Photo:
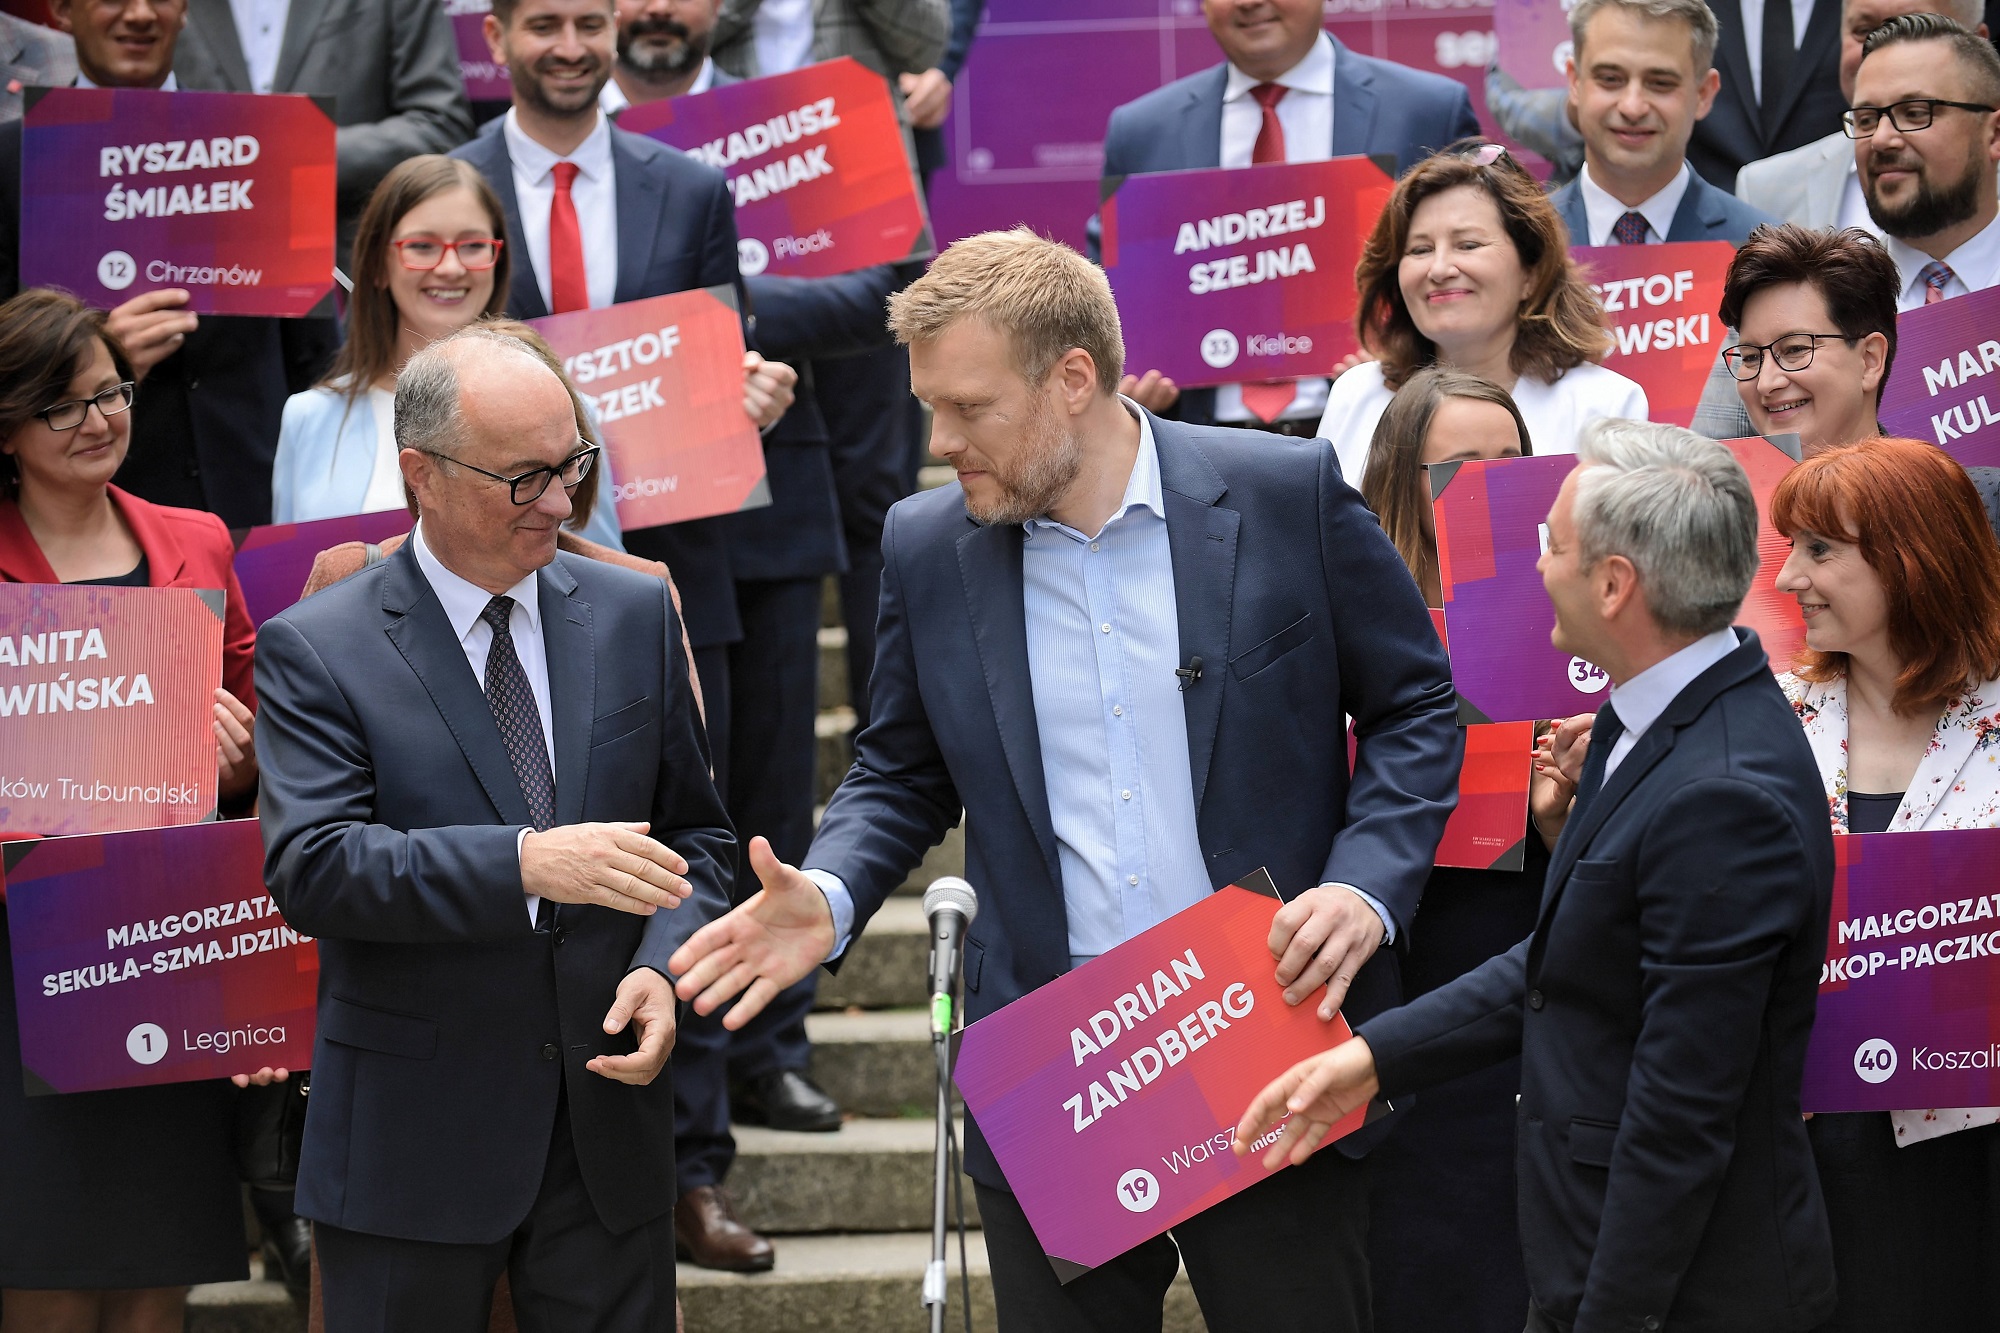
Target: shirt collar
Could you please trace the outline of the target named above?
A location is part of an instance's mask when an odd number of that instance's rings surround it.
[[[81,89],[93,89],[101,87],[93,82],[87,75],[79,71],[76,76],[74,87]],[[165,80],[158,90],[166,92],[178,91],[177,79],[175,73],[170,69]]]
[[[1131,400],[1120,395],[1120,401],[1137,420],[1140,428],[1140,439],[1133,467],[1119,507],[1103,526],[1107,529],[1136,507],[1147,509],[1164,522],[1164,495],[1155,442],[1148,415]],[[1099,534],[1087,535],[1049,518],[1029,519],[1023,526],[1030,533],[1042,527],[1053,529],[1079,540],[1094,540]]]
[[[1313,47],[1299,63],[1271,82],[1302,92],[1331,96],[1334,88],[1335,50],[1329,37],[1323,30]],[[1247,96],[1251,88],[1261,83],[1232,64],[1227,66],[1224,101],[1231,102]]]
[[[519,126],[515,110],[510,108],[504,119],[503,130],[510,157],[517,168],[526,171],[530,180],[538,183],[548,178],[559,161],[574,162],[582,175],[594,181],[606,178],[611,168],[611,122],[600,110],[594,127],[584,141],[567,157],[559,156],[527,135]]]
[[[605,117],[615,118],[634,105],[615,77],[607,80],[599,95],[599,109]],[[710,91],[713,85],[714,65],[711,57],[705,57],[696,74],[683,96],[692,96]]]
[[[1725,627],[1686,646],[1620,685],[1611,687],[1610,700],[1626,733],[1636,739],[1652,725],[1683,690],[1705,671],[1737,648],[1739,642],[1734,629]]]
[[[1944,258],[1945,263],[1968,291],[1979,291],[1994,285],[2000,278],[2000,215],[1995,220]],[[1902,281],[1902,292],[1906,305],[1912,300],[1922,271],[1932,260],[1932,256],[1907,245],[1894,237],[1886,237],[1887,249],[1897,265]]]
[[[1578,176],[1591,238],[1603,234],[1608,237],[1618,218],[1628,211],[1637,211],[1645,218],[1651,230],[1663,239],[1670,234],[1674,218],[1692,182],[1691,170],[1684,159],[1680,169],[1665,188],[1630,210],[1593,180],[1587,164]]]
[[[444,610],[456,637],[462,645],[482,616],[493,595],[445,567],[429,548],[419,520],[411,539],[416,560]],[[540,632],[540,613],[537,574],[530,574],[506,591],[527,614],[531,631]]]

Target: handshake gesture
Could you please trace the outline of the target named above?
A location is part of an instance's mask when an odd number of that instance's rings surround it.
[[[804,978],[829,957],[836,943],[832,911],[821,888],[800,871],[779,861],[765,837],[755,837],[749,845],[750,863],[763,887],[749,899],[693,935],[669,960],[670,969],[681,976],[676,988],[679,998],[692,1002],[696,1012],[707,1016],[733,996],[742,996],[722,1022],[726,1030],[739,1030],[764,1008],[778,992]]]

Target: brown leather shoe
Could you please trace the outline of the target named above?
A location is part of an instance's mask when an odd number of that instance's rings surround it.
[[[674,1213],[677,1257],[704,1268],[737,1272],[758,1272],[771,1270],[776,1259],[770,1241],[747,1227],[735,1214],[733,1200],[724,1188],[712,1185],[693,1188],[678,1200]]]

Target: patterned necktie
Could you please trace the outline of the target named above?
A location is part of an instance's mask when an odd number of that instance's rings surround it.
[[[1623,733],[1624,726],[1611,703],[1607,701],[1596,715],[1584,767],[1579,779],[1576,797],[1575,811],[1580,812],[1586,802],[1596,795],[1602,785],[1609,756]]]
[[[1645,244],[1649,228],[1649,224],[1643,215],[1636,211],[1627,211],[1618,218],[1612,231],[1612,239],[1619,245],[1634,245]]]
[[[1952,270],[1943,261],[1933,260],[1921,270],[1919,276],[1926,288],[1924,301],[1926,305],[1935,304],[1945,300],[1944,288],[1955,276]]]
[[[573,200],[572,186],[580,170],[576,163],[560,161],[553,166],[554,188],[550,209],[548,239],[551,313],[557,314],[589,308],[588,284],[578,217]]]
[[[1264,83],[1250,88],[1250,95],[1262,108],[1262,122],[1252,150],[1251,165],[1286,162],[1285,133],[1275,107],[1288,91],[1283,85]],[[1289,379],[1246,383],[1241,386],[1244,405],[1257,419],[1266,422],[1275,421],[1293,401],[1296,393],[1295,382]]]
[[[547,830],[555,824],[553,779],[538,707],[511,637],[510,618],[515,602],[510,596],[493,596],[480,616],[492,628],[492,641],[487,655],[484,690],[536,830]]]

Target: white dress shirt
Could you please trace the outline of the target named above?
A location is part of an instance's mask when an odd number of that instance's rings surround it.
[[[1287,163],[1322,161],[1331,158],[1335,49],[1324,32],[1304,59],[1273,81],[1289,90],[1274,107],[1284,133]],[[1259,82],[1232,65],[1227,68],[1222,114],[1218,166],[1230,169],[1249,167],[1263,121],[1263,108],[1249,93]],[[1323,411],[1329,382],[1320,376],[1297,380],[1294,399],[1279,415],[1279,419],[1310,419]],[[1218,387],[1214,414],[1219,422],[1236,422],[1252,420],[1237,384]]]
[[[483,692],[487,657],[493,641],[492,629],[481,616],[493,595],[446,568],[428,548],[420,520],[411,539],[416,561],[439,601],[467,659],[474,678]],[[515,603],[509,619],[510,634],[537,708],[552,775],[555,771],[549,675],[539,602],[537,575],[531,574],[505,592]],[[533,895],[525,895],[530,928],[535,924],[540,899]],[[521,839],[531,830],[523,829]]]
[[[1859,228],[1881,239],[1883,234],[1868,212],[1865,194],[1859,181],[1858,168],[1853,155],[1847,155],[1842,195],[1835,225],[1837,229]]]
[[[375,429],[375,455],[367,488],[363,495],[361,513],[404,508],[407,503],[399,461],[400,449],[395,438],[393,422],[394,392],[380,387],[372,387],[366,394],[367,406],[372,415]]]
[[[1624,728],[1607,757],[1603,777],[1607,780],[1637,742],[1689,684],[1739,646],[1734,628],[1724,628],[1693,642],[1623,683],[1612,685],[1608,698]]]
[[[99,87],[83,73],[79,71],[72,86],[82,89],[93,89]],[[157,91],[178,91],[177,81],[174,73],[169,70],[164,81]]]
[[[521,131],[515,111],[507,111],[503,125],[522,227],[522,242],[545,304],[552,307],[549,243],[550,212],[555,190],[553,169],[558,161],[570,161],[580,169],[570,191],[579,222],[590,308],[601,308],[615,303],[618,263],[617,211],[610,120],[601,113],[588,137],[568,157],[560,157]]]
[[[249,75],[252,91],[266,95],[273,90],[289,8],[289,0],[230,0],[230,8]]]
[[[1679,171],[1666,187],[1631,209],[1593,181],[1588,164],[1578,175],[1591,246],[1604,246],[1614,244],[1613,231],[1619,219],[1628,211],[1637,211],[1646,219],[1648,226],[1647,243],[1663,243],[1671,230],[1673,220],[1691,183],[1692,171],[1684,160]]]
[[[2000,284],[2000,216],[1944,258],[1952,273],[1943,290],[1946,300]],[[1932,256],[1907,245],[1892,236],[1884,239],[1887,250],[1897,266],[1902,282],[1898,303],[1899,313],[1925,305],[1926,286],[1921,277],[1922,270],[1932,261]]]
[[[607,117],[615,118],[633,104],[619,84],[618,79],[614,77],[607,81],[599,96],[599,109]],[[708,92],[713,86],[714,70],[713,59],[705,56],[690,85],[681,96],[689,96]]]
[[[1762,99],[1762,51],[1761,44],[1766,0],[1738,0],[1751,75],[1753,98],[1761,107]],[[1814,0],[1789,0],[1792,16],[1793,42],[1795,51],[1802,42],[1814,7]]]
[[[766,76],[790,72],[811,62],[814,35],[813,0],[763,0],[757,9],[753,22],[753,39],[759,75]]]

